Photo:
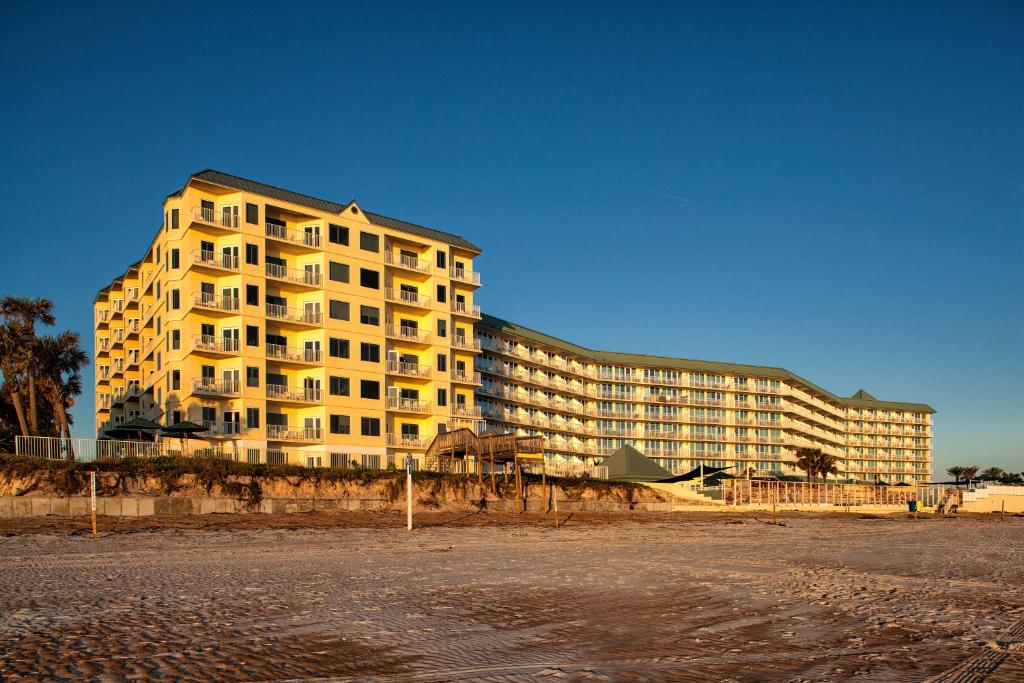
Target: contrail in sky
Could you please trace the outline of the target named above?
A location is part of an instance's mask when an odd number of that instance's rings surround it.
[[[674,195],[659,191],[654,191],[655,193],[660,195],[683,203],[692,204],[693,202],[692,200]]]

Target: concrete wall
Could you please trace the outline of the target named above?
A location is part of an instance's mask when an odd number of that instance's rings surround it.
[[[99,515],[128,517],[228,513],[252,513],[275,514],[317,511],[375,511],[405,509],[383,499],[325,499],[267,498],[254,508],[246,508],[234,498],[114,496],[97,498],[97,511]],[[0,518],[15,518],[41,516],[85,516],[90,513],[88,497],[0,496]],[[653,511],[664,512],[673,511],[672,503],[636,503],[632,504],[603,501],[558,501],[559,512],[593,511],[608,512]],[[488,509],[494,511],[514,511],[515,501],[496,500],[488,502]],[[543,512],[547,509],[545,501],[529,500],[528,512]]]

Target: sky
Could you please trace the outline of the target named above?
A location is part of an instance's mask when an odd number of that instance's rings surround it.
[[[56,3],[11,1],[0,6],[0,148],[5,162],[0,173],[1,292],[52,298],[60,327],[79,330],[91,351],[94,293],[141,256],[161,223],[161,201],[197,170],[213,168],[336,201],[357,199],[365,209],[460,234],[482,246],[480,302],[486,312],[594,348],[781,366],[844,396],[862,388],[883,399],[925,402],[935,408],[935,471],[956,463],[1024,470],[1024,7],[1018,2],[424,3]],[[93,394],[87,390],[76,409],[76,435],[93,436]]]

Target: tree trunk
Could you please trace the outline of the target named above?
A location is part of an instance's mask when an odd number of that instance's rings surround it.
[[[28,373],[29,405],[29,423],[33,434],[38,436],[38,417],[35,378],[31,369]]]
[[[17,390],[12,388],[10,394],[22,434],[22,436],[29,436],[29,432],[24,413]]]
[[[63,405],[58,405],[57,410],[60,422],[59,431],[61,438],[66,436],[67,440],[66,444],[67,448],[67,460],[72,462],[76,459],[73,451],[69,427],[67,419],[67,414]]]

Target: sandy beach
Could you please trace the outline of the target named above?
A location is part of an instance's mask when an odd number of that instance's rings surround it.
[[[486,514],[419,516],[426,528],[405,532],[401,515],[313,515],[200,518],[105,522],[102,538],[91,540],[84,520],[25,520],[0,529],[0,679],[90,679],[342,680],[495,681],[532,679],[794,681],[1024,681],[1024,518],[967,516],[946,519],[841,515],[785,514],[772,526],[770,515],[694,514],[578,515],[556,530],[545,517]]]

